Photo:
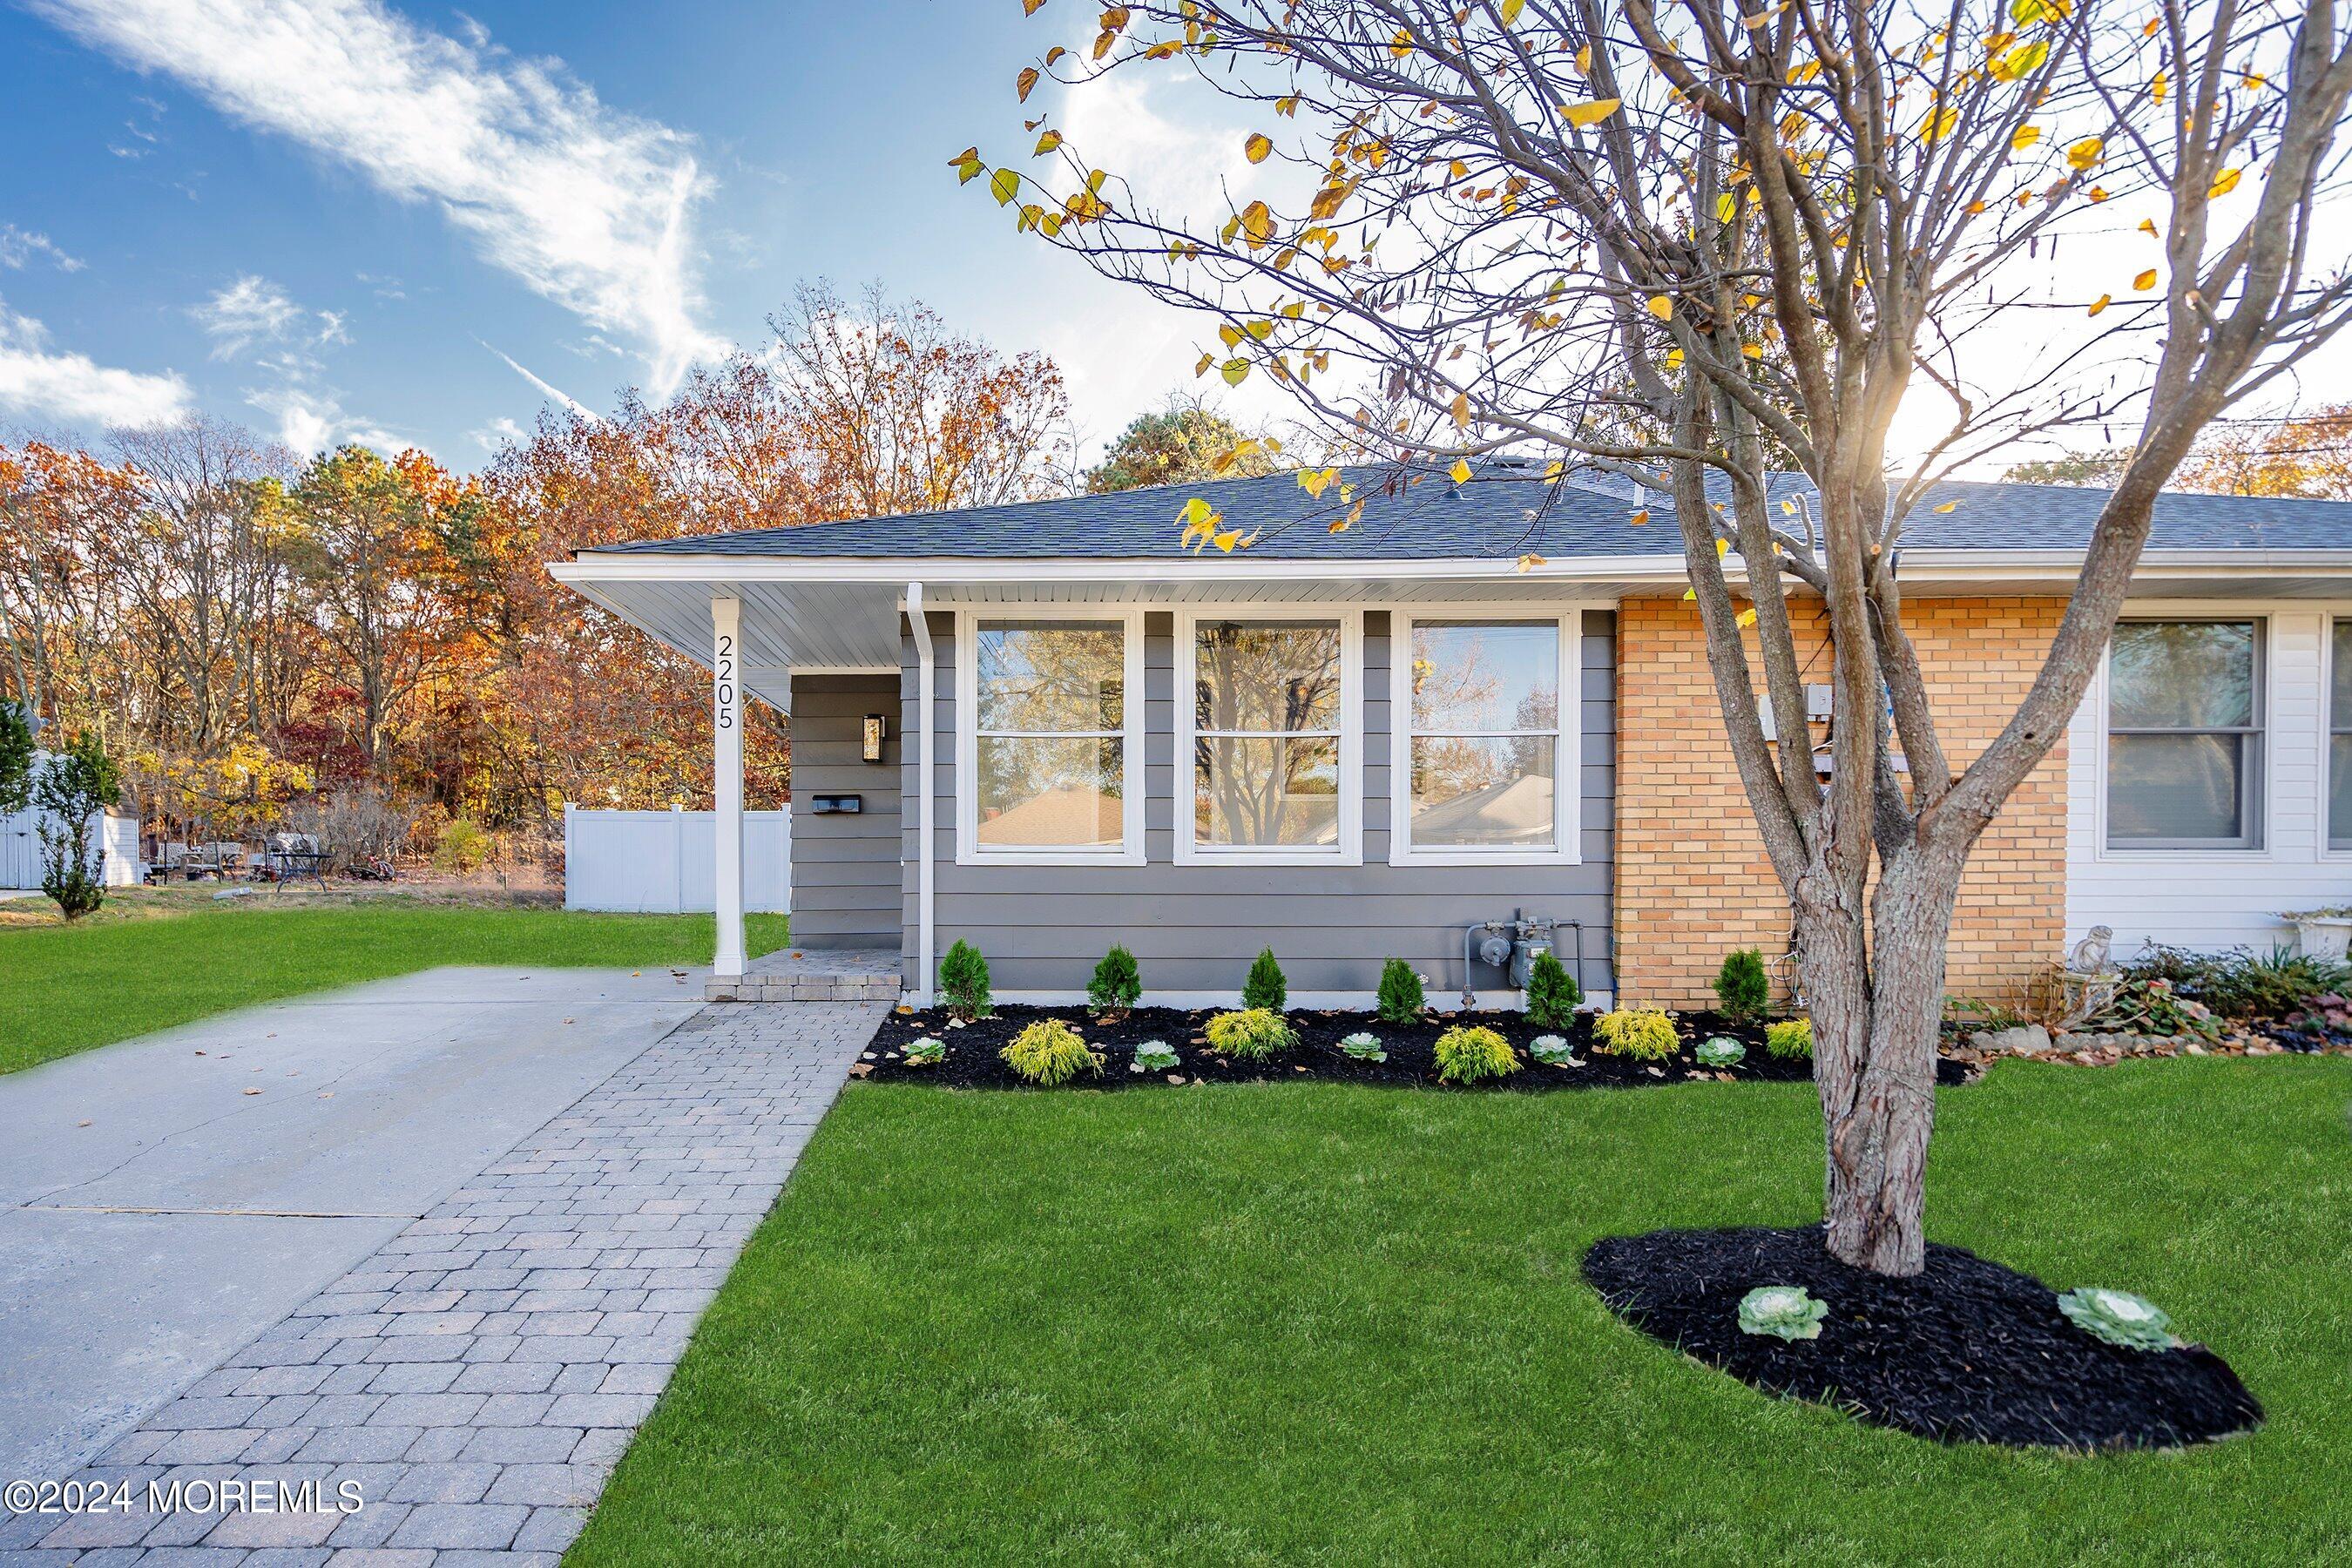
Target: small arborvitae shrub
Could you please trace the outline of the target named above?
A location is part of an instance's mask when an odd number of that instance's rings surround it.
[[[1295,1032],[1279,1012],[1261,1007],[1215,1015],[1209,1022],[1205,1033],[1211,1047],[1224,1055],[1242,1060],[1259,1060],[1273,1058],[1292,1047],[1296,1041]]]
[[[1766,1028],[1766,1048],[1771,1056],[1783,1059],[1810,1059],[1813,1052],[1812,1026],[1809,1018],[1796,1018],[1771,1023]]]
[[[1069,1024],[1049,1017],[1028,1025],[999,1054],[1023,1079],[1047,1086],[1059,1085],[1083,1073],[1098,1076],[1104,1059],[1101,1054],[1090,1048]]]
[[[2168,1315],[2142,1298],[2127,1292],[2098,1288],[2079,1288],[2058,1296],[2057,1304],[2063,1314],[2079,1328],[2109,1344],[2136,1351],[2159,1351],[2172,1344]]]
[[[1769,980],[1760,951],[1752,948],[1734,951],[1725,958],[1713,986],[1723,1016],[1736,1024],[1748,1024],[1763,1017],[1769,1008],[1770,994]]]
[[[1278,1014],[1286,1007],[1286,979],[1269,947],[1262,951],[1250,968],[1242,991],[1242,999],[1245,1009],[1268,1011]]]
[[[1582,1066],[1581,1061],[1574,1056],[1572,1045],[1562,1037],[1555,1034],[1545,1034],[1535,1038],[1529,1043],[1528,1051],[1533,1059],[1547,1066],[1560,1067]]]
[[[1554,953],[1545,951],[1535,955],[1530,967],[1526,994],[1526,1014],[1531,1023],[1547,1030],[1566,1028],[1571,1024],[1577,1005],[1583,1000],[1580,987]]]
[[[1133,1068],[1138,1071],[1170,1071],[1181,1064],[1179,1054],[1163,1041],[1154,1039],[1144,1042],[1136,1047],[1133,1058]]]
[[[1694,1058],[1700,1065],[1710,1068],[1724,1068],[1735,1066],[1744,1059],[1746,1047],[1740,1041],[1727,1036],[1714,1036],[1701,1042],[1693,1051]]]
[[[1639,1006],[1611,1011],[1597,1020],[1593,1027],[1601,1043],[1594,1048],[1605,1054],[1625,1056],[1646,1061],[1662,1060],[1675,1056],[1679,1048],[1679,1038],[1673,1022],[1663,1009],[1652,1006]]]
[[[1427,1008],[1423,977],[1402,959],[1391,958],[1384,963],[1378,985],[1376,1011],[1381,1020],[1392,1026],[1406,1026],[1420,1021]]]
[[[1488,1026],[1458,1026],[1446,1029],[1435,1042],[1434,1052],[1440,1082],[1466,1083],[1506,1076],[1520,1069],[1521,1065],[1504,1036]]]
[[[937,1065],[944,1059],[947,1048],[944,1041],[935,1037],[918,1037],[908,1044],[904,1049],[903,1058],[908,1066],[925,1067]]]
[[[1828,1305],[1811,1297],[1803,1288],[1792,1286],[1764,1286],[1746,1293],[1738,1307],[1738,1324],[1744,1332],[1791,1341],[1818,1339]]]
[[[1379,1037],[1368,1032],[1360,1031],[1345,1037],[1340,1042],[1340,1048],[1348,1057],[1358,1060],[1377,1063],[1385,1062],[1388,1054]]]
[[[952,1016],[967,1022],[990,1016],[992,1005],[988,963],[978,950],[961,938],[953,942],[939,966],[939,989]]]
[[[1097,966],[1088,986],[1089,1007],[1097,1014],[1111,1016],[1122,1016],[1136,1005],[1141,994],[1139,971],[1133,954],[1122,945],[1114,945]]]

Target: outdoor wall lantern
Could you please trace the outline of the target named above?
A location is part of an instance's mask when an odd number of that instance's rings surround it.
[[[862,758],[866,763],[880,763],[884,761],[883,752],[886,731],[886,716],[879,714],[866,714],[863,719]]]

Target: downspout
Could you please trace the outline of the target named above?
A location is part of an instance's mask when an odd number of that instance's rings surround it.
[[[922,584],[910,581],[905,594],[906,611],[918,653],[918,730],[920,736],[918,759],[918,973],[912,1005],[925,1008],[930,1005],[934,970],[934,723],[935,652],[924,608]]]

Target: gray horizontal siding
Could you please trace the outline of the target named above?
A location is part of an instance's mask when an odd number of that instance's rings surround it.
[[[1156,611],[1145,616],[1145,865],[1139,867],[971,867],[955,864],[955,618],[939,611],[929,617],[937,656],[934,766],[936,950],[967,939],[987,954],[999,990],[1082,990],[1095,963],[1113,942],[1132,949],[1150,990],[1234,991],[1260,948],[1275,950],[1294,990],[1370,991],[1386,957],[1405,958],[1441,988],[1459,988],[1463,929],[1474,921],[1507,917],[1516,910],[1584,922],[1587,989],[1609,985],[1615,704],[1613,613],[1588,611],[1582,620],[1581,865],[1542,868],[1389,868],[1390,635],[1386,611],[1366,615],[1363,866],[1354,868],[1181,866],[1172,864],[1177,806],[1172,616]],[[911,981],[916,937],[915,812],[908,806],[902,880],[905,959]],[[916,714],[918,668],[911,637],[905,638],[899,701],[908,716]],[[1499,985],[1500,973],[1481,968],[1479,986]],[[910,797],[917,782],[911,762],[902,769]],[[1563,961],[1574,960],[1570,934],[1562,932]]]
[[[902,853],[898,681],[886,672],[868,675],[813,675],[793,677],[790,723],[793,800],[791,907],[793,941],[810,947],[899,947],[903,912],[898,864]],[[887,716],[884,763],[863,763],[863,717],[872,711]],[[859,794],[862,810],[856,815],[816,815],[811,804],[815,794]]]

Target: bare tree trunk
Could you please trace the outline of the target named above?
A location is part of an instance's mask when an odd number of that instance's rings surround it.
[[[1813,1028],[1817,1087],[1824,1115],[1826,1240],[1833,1257],[1885,1275],[1916,1275],[1925,1263],[1925,1166],[1934,1120],[1937,1036],[1942,1005],[1947,940],[1965,857],[1941,848],[1911,847],[1887,864],[1870,900],[1868,916],[1846,899],[1820,896],[1830,879],[1810,875],[1801,886],[1797,908],[1799,961]]]

